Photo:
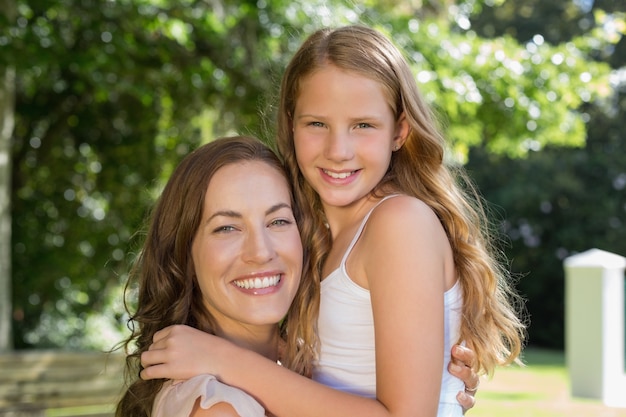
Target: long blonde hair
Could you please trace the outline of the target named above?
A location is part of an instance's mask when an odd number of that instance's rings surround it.
[[[310,241],[313,259],[318,263],[313,272],[318,280],[321,276],[321,266],[332,244],[329,231],[323,226],[324,218],[320,198],[303,176],[296,161],[292,127],[292,118],[299,93],[300,81],[322,67],[330,65],[365,76],[380,83],[396,119],[404,112],[411,129],[403,148],[393,154],[388,171],[373,193],[380,196],[390,192],[401,192],[424,201],[436,213],[446,232],[453,251],[455,265],[463,290],[463,315],[460,336],[476,353],[475,371],[491,373],[497,364],[507,364],[517,360],[523,345],[525,326],[521,318],[522,299],[515,292],[509,275],[500,261],[499,252],[494,249],[488,220],[476,190],[460,168],[454,169],[444,163],[445,139],[429,106],[421,96],[407,61],[389,39],[375,30],[361,26],[348,26],[335,29],[322,29],[312,34],[297,51],[287,67],[282,80],[278,113],[277,145],[291,175],[295,180],[295,198],[304,204],[305,217],[310,216],[314,219]]]
[[[134,312],[127,306],[130,315],[129,326],[132,333],[123,346],[133,351],[127,356],[126,365],[127,390],[117,406],[116,417],[141,417],[150,415],[153,402],[164,381],[160,380],[143,380],[137,377],[141,369],[140,355],[149,348],[155,332],[167,326],[175,324],[185,324],[213,334],[216,322],[204,305],[195,273],[191,252],[192,243],[201,221],[204,203],[208,184],[219,169],[227,165],[243,161],[261,161],[286,176],[288,185],[292,183],[275,153],[255,138],[239,136],[217,139],[197,149],[185,157],[174,171],[163,191],[152,213],[142,250],[131,272],[127,283],[126,292],[137,286],[137,307]],[[310,306],[317,303],[319,288],[317,283],[303,275],[298,291],[285,319],[280,323],[280,334],[288,343],[281,361],[283,365],[301,374],[310,374],[317,339],[313,327],[315,311],[311,312]],[[301,222],[302,216],[297,204],[292,203],[297,223]],[[310,260],[306,246],[302,265],[305,271]]]

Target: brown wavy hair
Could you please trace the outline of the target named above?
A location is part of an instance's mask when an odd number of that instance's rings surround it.
[[[295,154],[292,119],[299,94],[300,82],[318,70],[329,65],[358,74],[378,82],[383,88],[387,101],[397,120],[403,112],[410,126],[410,134],[401,149],[393,153],[388,171],[372,194],[378,197],[393,193],[401,193],[416,197],[428,204],[438,217],[446,232],[452,249],[457,273],[463,289],[463,314],[460,336],[476,353],[477,359],[475,370],[481,373],[491,373],[497,364],[507,364],[517,360],[523,346],[525,326],[522,316],[523,301],[514,290],[511,278],[504,266],[505,262],[493,244],[496,240],[479,195],[462,169],[444,163],[445,138],[431,109],[421,95],[407,61],[389,39],[374,29],[357,25],[332,29],[328,28],[319,30],[307,38],[290,62],[282,78],[278,112],[277,141],[278,149],[295,181],[295,195],[297,200],[305,203],[305,216],[314,220],[311,227],[312,256],[318,267],[314,269],[315,279],[321,279],[321,267],[332,243],[330,233],[324,225],[325,220],[320,199],[299,170]]]
[[[286,177],[288,184],[292,183],[281,162],[274,152],[256,138],[242,136],[217,139],[198,148],[185,157],[173,172],[152,212],[142,249],[131,270],[125,291],[125,305],[130,314],[129,325],[132,334],[122,344],[128,353],[126,360],[126,375],[127,389],[117,406],[116,417],[138,417],[150,416],[154,400],[165,380],[143,380],[137,377],[141,370],[140,355],[149,348],[155,332],[167,326],[175,324],[185,324],[209,333],[214,333],[214,319],[204,306],[200,289],[197,283],[191,252],[192,243],[200,223],[206,194],[207,187],[213,176],[219,169],[227,165],[244,161],[261,161],[274,168]],[[303,275],[298,291],[285,319],[279,324],[281,336],[287,341],[287,348],[282,361],[283,365],[301,374],[309,375],[316,344],[315,332],[312,327],[316,316],[312,316],[310,307],[318,302],[319,286],[307,275]],[[299,225],[303,215],[292,197],[292,205],[296,220]],[[307,269],[310,262],[308,252],[305,247],[302,268]],[[136,292],[136,311],[131,312],[129,299]]]

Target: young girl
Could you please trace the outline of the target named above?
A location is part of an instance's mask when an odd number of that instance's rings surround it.
[[[212,375],[200,375],[185,381],[142,380],[138,378],[139,356],[152,342],[154,333],[165,325],[183,323],[227,339],[239,346],[248,348],[299,373],[309,373],[313,352],[306,347],[314,344],[313,319],[307,307],[311,294],[317,294],[317,286],[309,279],[301,279],[303,251],[296,219],[297,212],[283,165],[273,152],[258,140],[244,136],[216,140],[195,150],[182,161],[171,176],[154,210],[141,255],[129,279],[127,289],[138,285],[137,307],[130,323],[137,325],[125,346],[135,342],[138,349],[127,358],[127,373],[133,380],[117,407],[118,417],[166,417],[211,416],[226,412],[253,417],[265,416],[264,408],[243,391],[220,383]]]
[[[278,148],[295,180],[295,199],[303,205],[305,219],[315,219],[301,227],[308,247],[312,247],[313,275],[321,278],[321,299],[318,322],[320,350],[312,377],[324,386],[273,367],[259,357],[217,339],[196,338],[204,355],[171,355],[172,348],[190,344],[177,327],[156,334],[150,352],[142,356],[144,378],[175,375],[190,376],[191,358],[198,362],[197,372],[213,372],[223,381],[251,393],[275,414],[290,416],[410,416],[462,416],[463,410],[453,397],[463,384],[446,372],[451,345],[463,340],[476,354],[475,371],[490,374],[498,364],[507,364],[518,359],[525,329],[514,308],[517,299],[490,245],[487,224],[477,196],[467,195],[455,179],[456,172],[444,164],[445,141],[419,92],[406,60],[387,38],[370,28],[354,26],[332,30],[320,30],[307,39],[288,65],[282,82],[278,126]]]

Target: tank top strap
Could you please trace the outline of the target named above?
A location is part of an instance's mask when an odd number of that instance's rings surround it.
[[[344,268],[348,257],[363,231],[368,220],[373,211],[381,204],[386,200],[400,195],[401,194],[392,194],[382,198],[376,205],[372,207],[369,211],[364,217],[351,242],[347,248],[343,256],[340,264],[340,268]]]

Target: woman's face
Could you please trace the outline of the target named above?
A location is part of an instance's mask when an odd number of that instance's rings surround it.
[[[202,292],[205,305],[216,321],[218,334],[259,326],[275,325],[284,317],[297,291],[302,272],[302,247],[299,233],[291,205],[291,197],[287,182],[283,175],[273,167],[261,161],[246,161],[225,166],[217,171],[208,185],[201,222],[192,244],[192,255],[199,286]]]

